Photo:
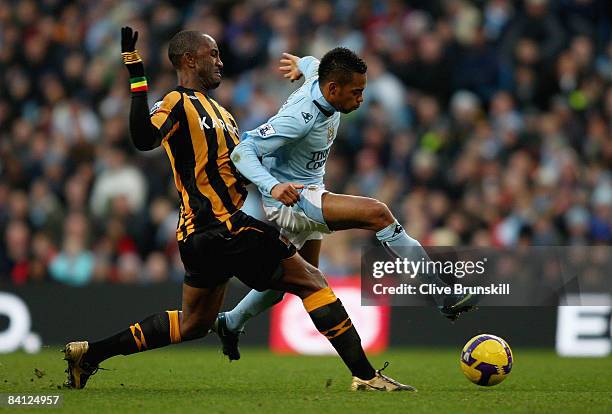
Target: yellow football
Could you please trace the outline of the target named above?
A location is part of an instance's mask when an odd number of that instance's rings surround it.
[[[485,386],[490,386],[498,384],[504,380],[511,372],[513,364],[513,356],[510,348],[506,341],[499,337],[489,334],[482,334],[472,338],[467,342],[462,351],[460,363],[461,369],[465,376],[472,382],[478,385]]]

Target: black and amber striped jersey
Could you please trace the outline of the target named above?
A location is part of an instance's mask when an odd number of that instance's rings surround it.
[[[180,200],[180,214],[177,230],[177,239],[181,241],[194,232],[205,232],[213,235],[223,233],[232,232],[232,216],[241,208],[247,195],[246,185],[230,160],[230,154],[239,141],[239,129],[232,115],[207,95],[201,92],[181,87],[177,87],[152,107],[150,114],[151,122],[159,132],[161,143],[169,158]]]

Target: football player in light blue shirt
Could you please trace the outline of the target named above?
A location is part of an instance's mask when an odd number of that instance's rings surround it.
[[[385,204],[375,199],[327,192],[323,183],[325,164],[338,129],[341,113],[349,113],[359,108],[363,100],[363,93],[366,86],[366,63],[349,49],[339,47],[327,52],[320,61],[310,56],[301,58],[284,52],[280,68],[292,82],[305,76],[305,83],[294,92],[268,122],[242,135],[240,144],[234,149],[231,158],[240,173],[257,186],[262,194],[266,217],[281,227],[281,234],[294,244],[303,258],[318,268],[322,235],[333,231],[356,228],[375,231],[379,241],[398,257],[407,256],[413,261],[430,260],[419,242],[408,236]],[[224,353],[232,360],[239,359],[238,336],[247,320],[282,300],[283,293],[274,291],[257,292],[253,289],[231,312],[220,313],[214,327],[222,341]],[[442,314],[452,320],[473,306],[467,297],[439,297],[434,297]],[[437,285],[446,285],[436,274],[428,275]],[[408,253],[399,254],[399,247],[412,247]]]

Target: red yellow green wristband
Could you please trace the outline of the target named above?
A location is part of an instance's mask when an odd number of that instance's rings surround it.
[[[130,82],[131,92],[135,92],[146,91],[148,90],[148,86],[147,82],[146,77],[137,77],[133,78],[130,78]]]

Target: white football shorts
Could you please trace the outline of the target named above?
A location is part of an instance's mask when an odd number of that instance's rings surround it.
[[[307,240],[321,240],[324,234],[331,233],[324,220],[322,210],[322,195],[327,192],[323,186],[309,185],[301,189],[300,198],[297,204],[292,207],[281,205],[280,207],[263,205],[268,220],[277,224],[281,230],[281,234],[289,240],[297,249],[301,249]]]

